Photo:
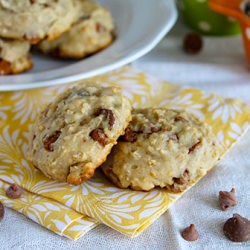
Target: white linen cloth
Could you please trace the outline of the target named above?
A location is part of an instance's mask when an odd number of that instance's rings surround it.
[[[250,131],[242,141],[205,177],[189,191],[152,225],[143,233],[139,237],[132,239],[117,232],[103,225],[100,225],[75,242],[56,235],[27,219],[24,216],[6,208],[5,218],[0,224],[0,249],[39,249],[43,250],[56,249],[65,249],[69,250],[86,249],[121,249],[138,250],[145,249],[156,250],[167,249],[174,250],[201,249],[213,250],[250,249],[250,241],[243,243],[234,243],[226,239],[222,230],[224,222],[236,212],[250,219]],[[208,92],[215,92],[226,97],[238,97],[250,103],[250,68],[246,64],[240,36],[229,38],[222,38],[206,37],[204,47],[201,53],[196,56],[185,55],[181,50],[182,40],[187,30],[179,23],[167,37],[151,52],[132,65],[165,80],[186,86],[190,86],[202,89]],[[237,206],[223,213],[218,207],[218,192],[222,190],[230,190],[234,185],[237,196]],[[180,235],[180,231],[191,223],[195,224],[199,233],[199,239],[195,242],[186,242]]]

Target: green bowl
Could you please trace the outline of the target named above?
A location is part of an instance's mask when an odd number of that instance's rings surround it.
[[[219,36],[232,35],[239,34],[241,31],[239,23],[234,19],[217,13],[210,9],[208,5],[208,0],[177,0],[177,4],[179,11],[185,22],[189,27],[198,32],[207,35],[214,35]]]

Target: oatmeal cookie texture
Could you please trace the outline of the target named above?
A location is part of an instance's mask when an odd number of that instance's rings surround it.
[[[3,37],[15,39],[26,39],[32,44],[34,44],[45,38],[49,40],[53,40],[69,29],[72,24],[79,18],[79,9],[82,2],[87,2],[84,0],[36,0],[0,0],[0,36]]]
[[[173,192],[180,192],[184,190],[189,182],[199,175],[206,173],[209,169],[213,167],[219,156],[219,152],[216,145],[216,140],[208,126],[192,114],[185,111],[163,109],[157,108],[151,108],[147,109],[142,109],[134,110],[132,114],[132,120],[126,130],[124,135],[119,138],[119,143],[113,149],[107,160],[102,167],[105,174],[113,183],[122,188],[131,188],[135,190],[142,190],[147,191],[157,187],[165,187]]]
[[[34,125],[31,134],[31,139],[29,156],[35,167],[41,170],[43,174],[50,178],[61,181],[66,181],[71,184],[78,185],[91,177],[94,173],[95,169],[103,163],[110,152],[113,145],[117,143],[117,139],[121,135],[131,119],[131,106],[128,100],[122,94],[119,88],[111,87],[101,87],[100,85],[82,84],[66,91],[62,94],[41,113]]]
[[[13,74],[20,73],[29,69],[32,67],[32,63],[30,58],[29,49],[30,51],[30,46],[28,42],[24,41],[13,40],[0,38],[0,74],[3,75]]]
[[[90,54],[95,53],[111,44],[114,38],[114,23],[111,15],[109,11],[99,5],[94,3],[90,3],[88,7],[88,11],[90,14],[88,18],[82,18],[72,26],[72,28],[57,39],[51,42],[47,41],[43,41],[37,46],[41,51],[46,54],[52,54],[58,57],[65,58],[82,58]],[[82,7],[86,10],[86,5]]]

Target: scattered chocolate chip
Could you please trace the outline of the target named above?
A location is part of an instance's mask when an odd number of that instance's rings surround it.
[[[3,59],[0,59],[0,74],[2,75],[6,75],[11,73],[11,63]]]
[[[30,0],[31,5],[32,4],[36,3],[36,0]]]
[[[103,129],[97,128],[98,129],[94,129],[90,134],[90,136],[94,141],[98,141],[103,147],[108,144],[109,144],[110,141],[106,134],[105,134]]]
[[[235,194],[235,190],[233,187],[230,192],[224,191],[220,191],[219,194],[219,205],[221,209],[221,210],[225,211],[226,210],[230,207],[235,206],[237,203]]]
[[[51,6],[50,4],[46,3],[42,5],[46,8],[47,8]]]
[[[198,142],[195,144],[190,148],[189,149],[189,154],[192,153],[200,148],[202,144],[200,140],[199,142]]]
[[[237,242],[241,242],[248,241],[250,238],[250,221],[246,218],[243,217],[238,214],[233,214],[233,217],[227,220],[224,225],[223,230],[224,233],[227,238],[232,241]]]
[[[22,189],[15,184],[11,184],[7,190],[6,189],[6,194],[9,198],[14,199],[20,198],[22,194]]]
[[[126,142],[130,142],[132,143],[136,141],[137,140],[137,136],[136,132],[135,132],[130,128],[129,127],[125,129],[125,131],[124,135],[120,136],[119,140],[122,141]]]
[[[4,214],[5,212],[4,207],[1,201],[0,202],[0,221],[4,218]]]
[[[196,241],[198,238],[198,233],[196,229],[194,224],[190,224],[190,226],[184,229],[181,234],[184,239],[188,241]]]
[[[248,3],[245,3],[244,9],[244,13],[249,17],[250,17],[250,2],[246,2]]]
[[[199,53],[202,48],[203,44],[202,38],[199,34],[195,33],[188,33],[185,37],[183,43],[183,48],[186,53],[191,54],[195,54]]]
[[[54,151],[53,145],[57,140],[59,137],[61,133],[61,131],[55,131],[54,134],[50,135],[49,137],[45,138],[44,142],[43,140],[44,147],[47,151],[52,152]]]
[[[186,119],[181,116],[177,116],[176,118],[175,116],[175,122],[182,121],[186,121]]]
[[[115,117],[112,110],[108,109],[99,109],[96,113],[97,117],[99,115],[104,115],[104,117],[108,119],[109,128],[110,130],[112,129],[115,122]]]
[[[102,24],[98,22],[96,25],[96,31],[100,33],[102,33],[106,31],[106,29]]]

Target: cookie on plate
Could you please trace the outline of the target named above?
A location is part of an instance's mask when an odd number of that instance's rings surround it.
[[[81,18],[78,22],[74,24],[70,30],[57,39],[51,42],[47,41],[43,41],[37,46],[41,51],[46,54],[51,54],[58,57],[63,58],[82,58],[87,56],[87,55],[95,53],[105,48],[113,42],[114,36],[114,23],[111,15],[109,11],[97,4],[92,3],[92,10],[90,16],[87,18]]]
[[[71,184],[78,185],[91,177],[94,173],[95,169],[103,163],[110,152],[113,145],[117,143],[117,139],[121,135],[131,119],[131,106],[127,98],[124,98],[119,88],[113,87],[103,87],[99,85],[84,84],[72,88],[66,91],[62,94],[41,113],[34,125],[31,135],[30,154],[30,158],[36,168],[40,169],[46,177],[61,181],[66,181]]]
[[[53,40],[69,29],[74,22],[79,18],[79,6],[81,1],[86,2],[86,0],[38,0],[7,0],[9,1],[0,0],[0,36],[3,37],[15,39],[26,39],[32,44],[34,44],[45,38],[49,40]]]
[[[15,74],[23,72],[31,68],[32,68],[32,64],[29,51],[30,51],[30,46],[28,42],[24,41],[14,40],[4,39],[0,38],[0,74],[2,75]]]
[[[126,129],[124,135],[119,138],[119,142],[113,149],[107,160],[102,167],[105,174],[113,183],[122,188],[131,188],[135,190],[142,190],[147,191],[157,187],[165,187],[173,192],[180,192],[184,190],[189,182],[199,175],[206,173],[213,166],[219,157],[215,138],[207,125],[191,113],[184,111],[155,108],[141,109],[132,111],[132,120]]]

